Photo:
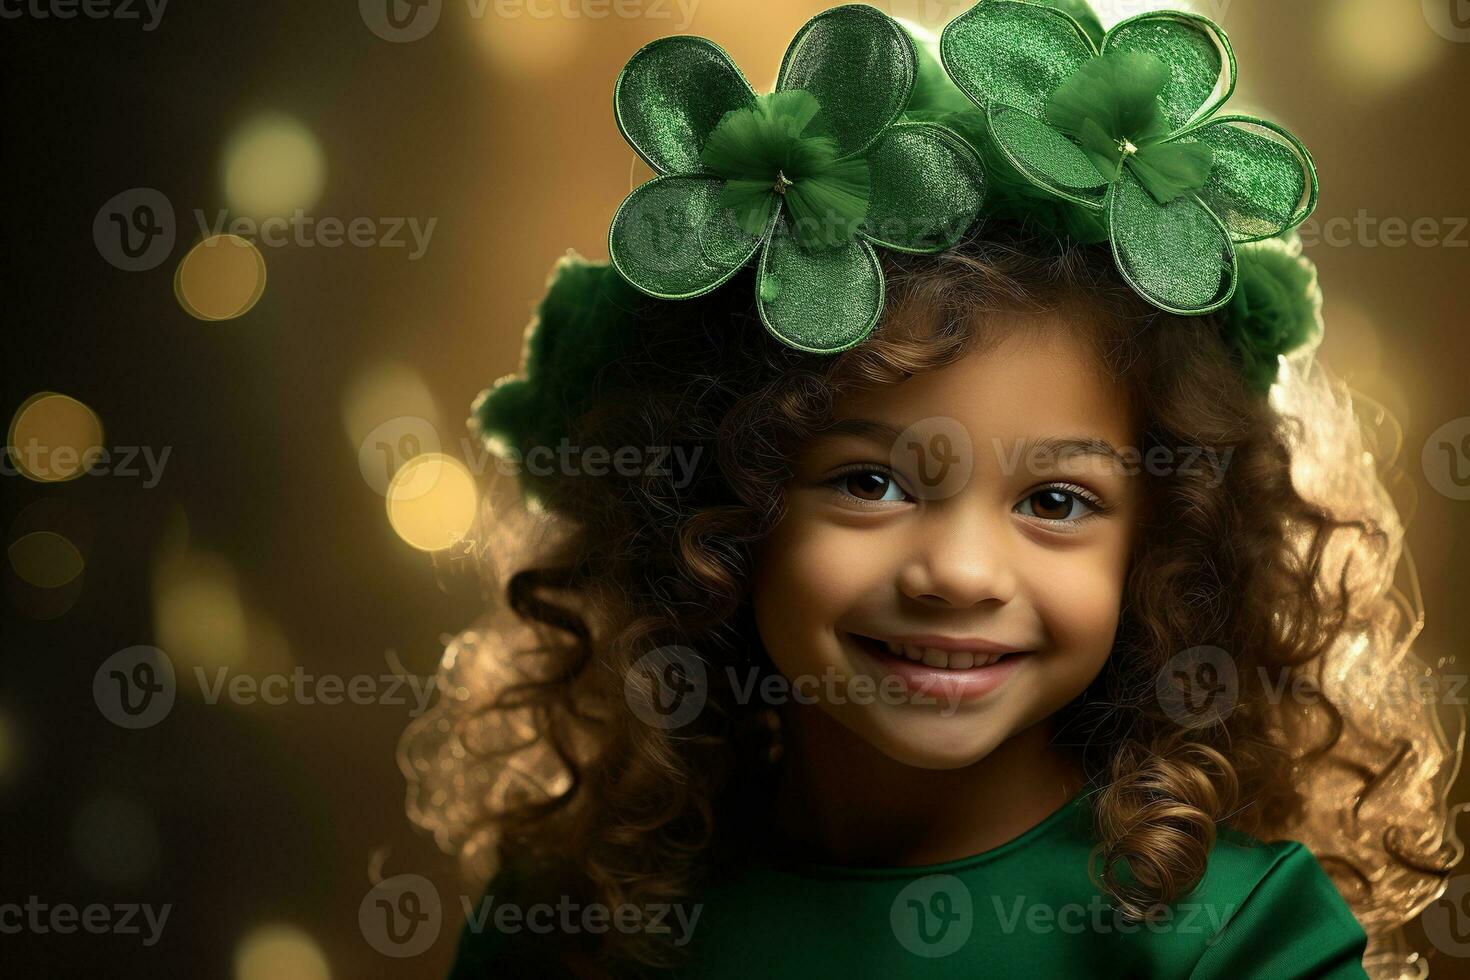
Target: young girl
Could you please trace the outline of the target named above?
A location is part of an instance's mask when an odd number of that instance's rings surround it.
[[[1092,92],[1143,87],[1168,117],[1175,88],[1122,24],[1105,36],[1084,4],[983,0],[945,32],[942,69],[933,38],[862,6],[827,11],[792,42],[774,95],[747,99],[718,48],[692,39],[639,52],[619,82],[619,124],[661,176],[631,197],[613,224],[612,263],[560,262],[528,336],[525,372],[481,396],[475,422],[514,468],[531,509],[498,483],[480,541],[502,600],[445,654],[438,707],[404,736],[412,815],[486,880],[485,916],[467,923],[453,976],[905,976],[1332,977],[1413,975],[1421,966],[1395,932],[1437,895],[1458,853],[1444,804],[1460,753],[1439,729],[1434,701],[1390,694],[1423,671],[1407,653],[1418,624],[1392,589],[1403,535],[1350,405],[1309,359],[1319,320],[1315,274],[1283,227],[1241,235],[1244,221],[1269,222],[1275,202],[1232,199],[1213,166],[1255,145],[1155,120],[1100,144],[1066,122],[1070,78]],[[1218,71],[1234,64],[1218,28],[1175,14],[1142,23],[1151,38],[1215,41]],[[998,60],[1051,72],[1045,103],[992,98],[1009,84]],[[1304,173],[1284,225],[1311,210],[1310,157]],[[886,129],[862,118],[886,96],[899,101]],[[1070,103],[1084,121],[1140,118]],[[776,155],[775,181],[741,172]],[[860,77],[899,93],[853,96]],[[1229,231],[1223,247],[1198,230]]]

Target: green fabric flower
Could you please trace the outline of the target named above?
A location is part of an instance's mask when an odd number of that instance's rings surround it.
[[[1322,297],[1315,265],[1302,255],[1301,240],[1293,233],[1284,238],[1274,238],[1242,246],[1239,252],[1239,281],[1234,297],[1222,313],[1222,333],[1239,357],[1243,375],[1254,390],[1266,393],[1277,379],[1281,356],[1318,342],[1323,334]]]
[[[762,322],[774,336],[794,349],[832,354],[856,345],[871,333],[883,309],[884,279],[873,245],[908,252],[938,252],[957,243],[978,216],[986,191],[985,174],[971,146],[938,123],[901,121],[918,76],[914,42],[891,17],[866,4],[827,9],[803,26],[785,53],[774,93],[758,97],[725,51],[703,37],[679,36],[656,40],[636,53],[618,78],[614,100],[618,124],[631,146],[660,175],[634,190],[617,210],[609,234],[609,255],[618,273],[642,292],[667,300],[701,296],[725,283],[758,255],[757,304]]]
[[[1301,223],[1315,207],[1318,181],[1310,154],[1292,134],[1270,122],[1240,115],[1216,116],[1235,88],[1236,61],[1228,40],[1219,27],[1198,14],[1165,11],[1142,14],[1117,24],[1096,44],[1088,29],[1063,10],[1023,0],[981,0],[942,32],[941,57],[952,79],[986,114],[990,139],[1011,164],[1036,187],[1095,212],[1103,219],[1121,273],[1139,294],[1161,308],[1184,314],[1204,314],[1228,304],[1238,284],[1237,244],[1273,238]]]
[[[1015,169],[990,136],[987,117],[964,92],[955,85],[941,64],[939,34],[902,18],[895,18],[911,36],[919,61],[918,79],[903,120],[937,122],[961,136],[977,154],[987,178],[987,192],[984,209],[986,218],[1015,221],[1052,232],[1060,238],[1091,244],[1107,241],[1106,217],[1040,189]],[[1099,43],[1105,32],[1085,0],[1031,0],[1053,6],[1073,16]]]

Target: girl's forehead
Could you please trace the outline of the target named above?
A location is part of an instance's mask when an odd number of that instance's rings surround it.
[[[838,419],[869,419],[900,430],[934,417],[953,419],[975,435],[1017,439],[1066,438],[1099,438],[1121,447],[1136,442],[1130,399],[1123,384],[1109,376],[1075,330],[1031,323],[1003,332],[951,364],[897,383],[852,392],[835,401],[834,416]]]

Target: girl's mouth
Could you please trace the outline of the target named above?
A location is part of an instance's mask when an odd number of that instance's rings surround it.
[[[989,666],[1012,654],[998,651],[989,653],[968,651],[954,651],[865,637],[855,634],[855,638],[879,654],[938,669],[965,670]]]
[[[972,700],[984,697],[1004,684],[1027,657],[1031,651],[1005,651],[983,652],[946,650],[900,643],[849,633],[849,637],[862,652],[875,661],[885,674],[899,678],[910,692],[954,700]]]

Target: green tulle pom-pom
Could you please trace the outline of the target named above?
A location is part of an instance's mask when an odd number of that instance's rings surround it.
[[[595,395],[597,373],[603,366],[631,348],[638,312],[648,301],[621,278],[608,262],[591,262],[570,250],[556,265],[548,279],[548,287],[526,332],[521,374],[504,377],[475,398],[470,423],[493,450],[514,460],[521,458],[535,446],[556,447],[569,430],[572,419],[589,407]],[[523,468],[520,483],[528,496],[547,501],[552,487]]]
[[[726,112],[712,133],[700,156],[707,171],[727,179],[718,203],[733,212],[742,231],[755,238],[762,235],[778,196],[784,196],[796,235],[807,248],[831,248],[851,239],[866,216],[871,193],[869,166],[864,158],[841,158],[836,141],[825,133],[819,102],[807,91],[790,89],[759,96],[748,106]]]
[[[1221,312],[1223,334],[1239,358],[1243,375],[1254,390],[1267,393],[1279,374],[1279,357],[1317,343],[1323,334],[1322,297],[1315,265],[1303,255],[1300,240],[1293,232],[1287,236],[1238,246],[1239,276],[1236,292],[1231,302]]]
[[[1158,101],[1171,73],[1168,67],[1156,57],[1143,51],[1107,52],[1087,62],[1051,94],[1045,107],[1046,119],[1053,126],[1076,139],[1105,179],[1124,161],[1157,202],[1165,205],[1206,185],[1213,162],[1213,149],[1201,143],[1166,142],[1171,132]]]

